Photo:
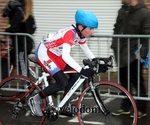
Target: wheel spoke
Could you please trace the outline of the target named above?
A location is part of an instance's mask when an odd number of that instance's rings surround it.
[[[129,125],[136,125],[137,123],[137,111],[136,106],[134,100],[128,91],[126,90],[121,86],[115,83],[106,81],[108,82],[102,82],[95,84],[95,86],[97,89],[100,95],[105,107],[111,112],[106,115],[104,115],[97,105],[97,104],[92,96],[90,96],[86,93],[91,93],[90,89],[89,88],[84,91],[81,95],[78,102],[78,109],[80,109],[78,113],[78,117],[80,124],[81,125],[89,125],[93,124],[98,125],[105,125],[103,124],[110,125],[120,125],[124,124]],[[125,115],[115,116],[111,114],[116,111],[121,108],[122,107],[120,107],[123,101],[129,102],[130,103],[130,107],[129,111],[131,111],[131,113],[135,113],[135,114],[134,118],[130,118],[130,115],[132,114]]]

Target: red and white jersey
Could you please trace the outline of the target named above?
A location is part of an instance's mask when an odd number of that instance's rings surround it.
[[[85,44],[86,42],[86,38],[82,39],[81,40],[73,26],[71,26],[63,29],[60,29],[60,30],[52,34],[46,34],[43,39],[42,41],[48,50],[57,55],[57,56],[61,56],[62,54],[63,44],[66,43],[70,45],[72,49],[75,45],[80,44]]]
[[[79,44],[84,53],[87,58],[92,59],[95,57],[94,55],[89,48],[86,42],[86,38],[82,39],[81,39],[77,33],[75,28],[73,26],[69,27],[66,28],[62,29],[61,28],[58,32],[51,34],[46,34],[43,39],[41,43],[40,43],[38,48],[37,49],[36,54],[37,52],[36,56],[41,62],[42,63],[43,63],[42,58],[44,61],[49,53],[50,52],[57,56],[58,57],[62,58],[63,61],[78,72],[80,72],[82,68],[72,57],[70,54],[72,49],[75,45]],[[47,51],[48,49],[49,51],[49,52]],[[61,63],[63,62],[58,62]],[[45,52],[45,56],[44,54]]]

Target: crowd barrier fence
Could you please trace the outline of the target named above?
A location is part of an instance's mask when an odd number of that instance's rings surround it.
[[[89,45],[92,51],[94,51],[94,54],[99,57],[104,55],[108,57],[108,56],[113,55],[113,51],[110,48],[111,43],[113,38],[115,38],[117,39],[118,51],[117,49],[118,54],[118,58],[120,58],[120,41],[121,43],[120,39],[127,39],[127,45],[128,45],[126,49],[127,49],[128,57],[127,59],[128,63],[128,73],[130,73],[130,50],[130,45],[131,39],[138,39],[137,41],[138,46],[140,46],[140,40],[143,39],[148,39],[149,44],[148,47],[149,48],[148,50],[150,51],[150,35],[96,35],[92,37],[86,42],[90,43]],[[33,36],[28,34],[22,33],[6,33],[0,32],[0,56],[1,54],[0,59],[0,82],[2,79],[2,73],[1,69],[3,68],[1,66],[2,56],[4,56],[6,52],[7,53],[8,59],[8,65],[10,65],[10,57],[11,41],[10,36],[15,36],[16,38],[16,45],[18,41],[19,42],[17,38],[19,36],[23,36],[25,44],[27,43],[25,42],[27,37],[31,38],[34,42],[34,43],[36,43],[35,40]],[[120,78],[119,80],[120,73],[118,69],[118,68],[120,64],[119,59],[117,63],[116,64],[116,60],[114,60],[114,64],[113,69],[109,69],[106,73],[101,73],[96,77],[96,81],[103,80],[113,81],[118,83],[119,85],[120,83]],[[134,96],[135,99],[144,100],[150,100],[150,70],[146,68],[144,68],[143,72],[145,83],[147,95],[147,97],[144,97],[140,96],[140,83],[139,79],[140,75],[139,73],[140,69],[138,67],[138,82],[137,86],[138,90],[137,94],[135,95]],[[37,64],[30,65],[31,67],[35,69],[35,73],[37,76],[41,74],[40,73],[41,67],[36,65]],[[73,57],[77,59],[80,64],[82,65],[81,62],[83,58],[85,58],[86,57],[76,56],[73,52]],[[15,75],[19,75],[18,60],[17,58],[16,59],[16,68]],[[128,90],[130,91],[131,84],[130,81],[130,77],[128,74]],[[16,51],[16,57],[17,57],[18,57],[18,53]],[[78,51],[80,56],[81,55],[82,55],[80,51]],[[26,60],[28,61],[28,57],[26,55]],[[11,65],[8,70],[10,71],[11,69]],[[26,54],[27,55],[26,51],[25,52],[25,56]],[[8,74],[8,76],[10,75],[12,74]],[[36,46],[36,44],[35,44],[35,48]],[[78,94],[78,93],[79,92],[75,93]],[[140,65],[140,60],[139,63]],[[150,61],[148,61],[149,62],[150,64]]]

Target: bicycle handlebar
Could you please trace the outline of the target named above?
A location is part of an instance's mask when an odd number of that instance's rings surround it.
[[[113,56],[111,55],[110,57],[106,58],[95,58],[91,60],[87,59],[85,59],[83,60],[83,64],[86,66],[88,66],[94,70],[96,74],[100,73],[101,72],[106,72],[110,66],[112,69],[113,65]]]
[[[87,65],[94,70],[96,74],[100,73],[101,72],[106,72],[110,66],[112,69],[113,65],[113,56],[111,55],[110,57],[106,58],[95,58],[91,60],[87,59],[85,59],[84,58],[83,63],[86,67]],[[36,59],[34,58],[36,57],[29,57],[29,60],[32,62],[37,63]]]

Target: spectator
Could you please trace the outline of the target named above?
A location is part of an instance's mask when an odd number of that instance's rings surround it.
[[[118,12],[118,16],[116,20],[116,22],[114,26],[114,34],[124,34],[124,35],[128,34],[132,34],[132,35],[136,34],[143,35],[150,34],[150,14],[143,1],[141,0],[122,0],[122,4],[123,4],[121,8]],[[119,51],[120,57],[118,60],[118,51],[117,53],[118,47],[118,43],[116,38],[114,38],[112,42],[112,43],[111,47],[114,51],[116,62],[120,62],[119,68],[120,74],[120,81],[122,85],[126,88],[127,88],[128,84],[128,76],[129,74],[130,82],[129,80],[130,84],[132,83],[135,89],[137,93],[138,89],[138,72],[139,74],[140,78],[139,77],[140,89],[140,95],[141,97],[145,97],[147,96],[146,91],[146,89],[144,85],[144,80],[142,74],[143,69],[143,65],[144,64],[140,63],[140,71],[139,73],[138,71],[138,61],[135,56],[134,53],[138,48],[138,39],[136,38],[131,38],[129,43],[130,49],[130,54],[129,58],[130,64],[129,63],[130,70],[129,68],[130,73],[128,74],[128,39],[126,38],[121,38],[120,40]],[[130,114],[130,109],[129,111],[130,104],[124,100],[121,105],[121,108],[115,112],[111,113],[114,115]],[[139,113],[139,118],[146,116],[147,102],[142,100],[137,100],[137,106]],[[142,44],[142,47],[140,53],[143,59],[144,58],[145,58],[148,51],[148,39],[140,39],[140,44]],[[132,93],[132,90],[129,91]],[[131,117],[133,116],[131,113]]]
[[[8,17],[9,21],[9,26],[10,27],[6,28],[5,32],[16,33],[28,33],[33,34],[36,28],[36,27],[33,16],[32,15],[32,0],[12,0],[8,2],[4,9],[2,17]],[[27,73],[28,61],[26,60],[27,58],[25,52],[27,52],[27,56],[30,54],[33,48],[34,44],[32,39],[28,37],[26,37],[26,41],[24,39],[24,37],[22,36],[17,36],[17,41],[15,36],[11,36],[12,45],[14,49],[13,48],[10,52],[10,61],[15,67],[18,62],[16,62],[16,54],[18,54],[19,67],[19,74],[25,75],[29,74]],[[4,58],[2,60],[2,78],[3,78],[7,77],[9,73],[8,70],[7,60],[8,59]],[[26,49],[25,47],[25,43],[26,42]],[[32,24],[34,26],[29,26]],[[17,43],[15,42],[18,41]],[[16,52],[18,51],[18,53]],[[16,50],[17,48],[17,51]]]

